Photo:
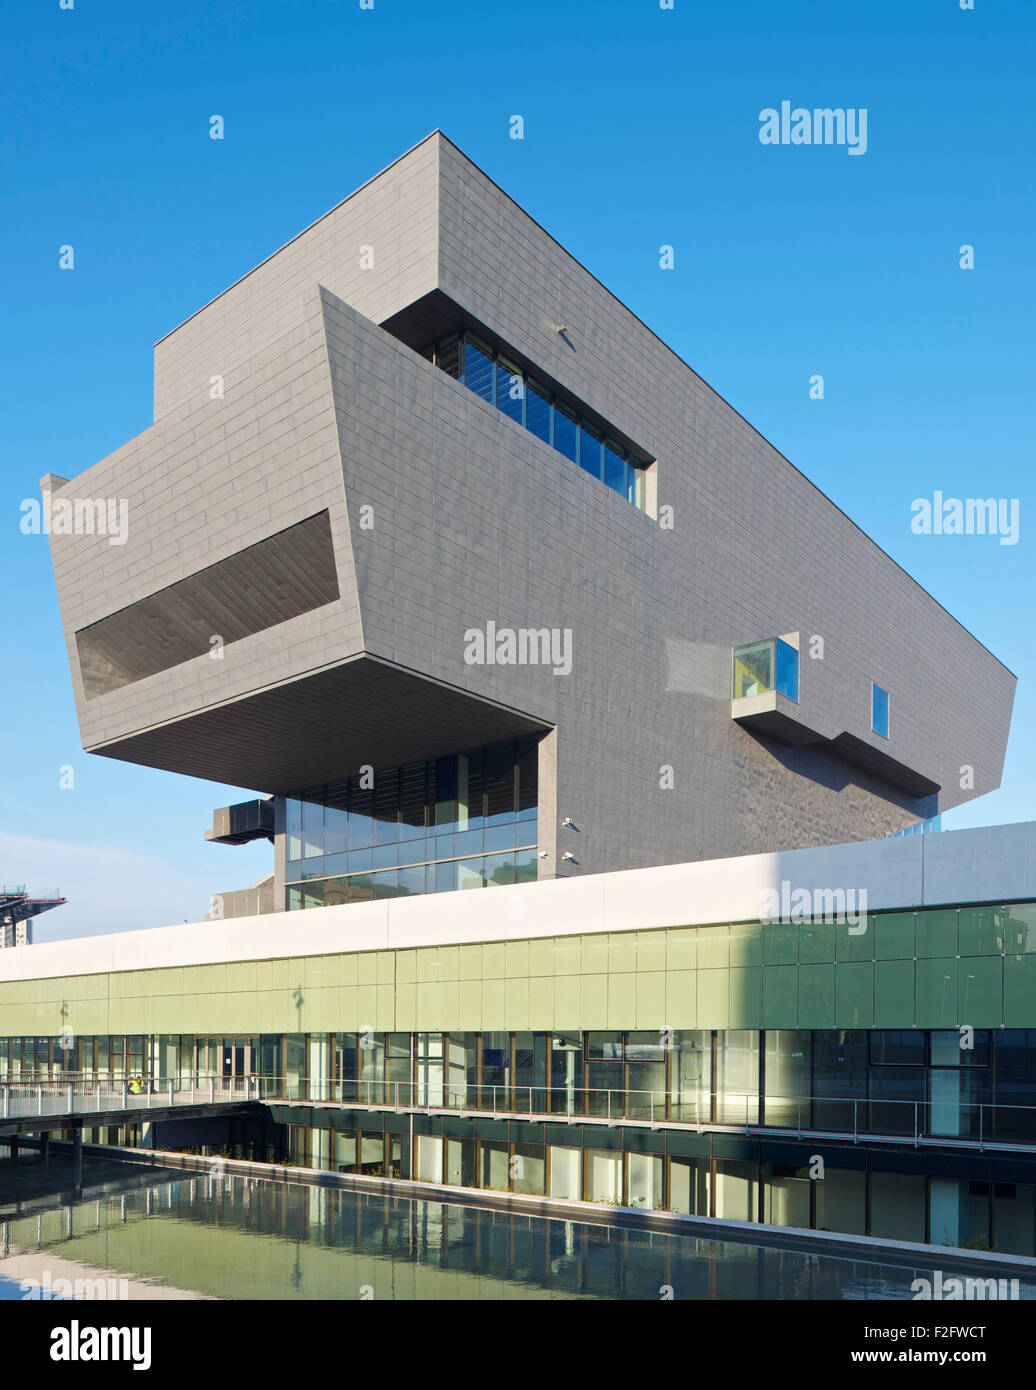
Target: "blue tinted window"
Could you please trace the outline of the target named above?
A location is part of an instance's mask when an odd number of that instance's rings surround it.
[[[575,411],[552,401],[545,387],[529,381],[521,369],[498,355],[494,349],[465,333],[441,340],[423,353],[450,375],[458,376],[470,390],[574,462],[641,510],[645,509],[644,470],[634,465],[622,448],[612,441],[604,441]]]
[[[799,696],[799,652],[781,639],[776,639],[776,687],[778,692],[797,703]]]
[[[579,466],[599,479],[603,478],[602,456],[603,442],[584,426],[580,425],[579,431],[580,445]]]
[[[605,466],[604,481],[609,488],[623,495],[627,493],[627,466],[625,457],[610,443],[606,443],[604,452]]]
[[[551,412],[548,394],[534,382],[528,381],[526,385],[526,427],[543,442],[551,444],[550,426]]]
[[[514,848],[516,823],[513,818],[503,823],[487,827],[484,833],[484,847],[487,852],[497,852]]]
[[[523,424],[525,387],[522,374],[517,367],[500,360],[497,365],[497,408],[518,424]]]
[[[571,415],[562,406],[554,406],[554,447],[575,463],[577,456],[577,446],[578,428],[575,418]]]
[[[489,352],[469,336],[465,341],[464,366],[464,384],[475,393],[490,404],[494,404],[494,377],[495,367]]]
[[[872,688],[872,730],[882,736],[887,738],[889,734],[889,697],[887,691],[873,683]]]

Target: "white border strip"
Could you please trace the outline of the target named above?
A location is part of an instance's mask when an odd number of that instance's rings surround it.
[[[923,906],[1036,900],[1036,822],[1016,824],[559,879],[516,886],[428,895],[218,921],[208,921],[0,950],[0,983],[173,967],[651,929],[759,920],[767,895],[787,883],[795,890],[866,889],[868,911],[911,909]]]

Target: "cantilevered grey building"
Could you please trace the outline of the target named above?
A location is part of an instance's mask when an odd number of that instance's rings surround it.
[[[209,839],[273,841],[274,879],[222,897],[229,918],[4,953],[0,963],[0,1080],[79,1073],[92,1085],[143,1074],[164,1087],[243,1086],[258,1110],[222,1136],[238,1157],[281,1158],[375,1184],[385,1177],[909,1239],[1036,1254],[1036,1086],[1030,1068],[1036,1010],[1036,830],[1031,826],[889,839],[999,785],[1014,687],[1012,674],[451,143],[436,132],[163,339],[156,348],[154,426],[74,479],[44,478],[57,582],[84,745],[91,752],[255,790],[255,799],[217,810]],[[107,516],[125,500],[126,535],[92,534],[74,519]],[[128,1143],[191,1143],[156,1126],[128,1132]]]
[[[434,133],[160,341],[155,350],[154,426],[72,480],[44,478],[52,502],[125,498],[129,538],[53,533],[52,549],[84,747],[93,752],[272,794],[276,844],[275,907],[614,870],[871,838],[907,827],[999,785],[1014,686],[1010,672],[439,131]]]

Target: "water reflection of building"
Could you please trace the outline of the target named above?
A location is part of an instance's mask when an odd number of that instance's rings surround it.
[[[420,1299],[579,1298],[700,1301],[708,1299],[902,1297],[914,1271],[764,1245],[665,1234],[453,1204],[387,1197],[364,1193],[207,1175],[166,1180],[58,1208],[46,1224],[27,1216],[6,1221],[0,1278],[104,1282],[132,1269],[126,1288],[131,1299],[180,1298]]]

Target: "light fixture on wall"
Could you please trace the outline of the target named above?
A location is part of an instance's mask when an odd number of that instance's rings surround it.
[[[573,825],[573,821],[571,817],[565,817],[562,822],[562,826],[568,827]]]
[[[563,861],[573,861],[575,857],[574,854],[568,851],[565,851],[562,856]]]

